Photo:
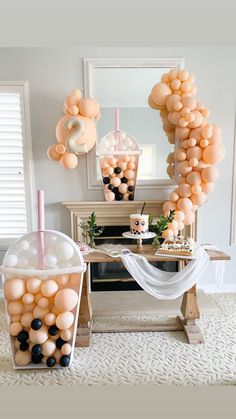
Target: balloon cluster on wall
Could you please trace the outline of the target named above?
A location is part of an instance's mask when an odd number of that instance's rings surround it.
[[[66,169],[73,169],[77,167],[78,163],[78,155],[86,153],[93,148],[96,142],[97,135],[96,130],[96,122],[99,118],[100,114],[99,104],[95,99],[89,98],[82,98],[82,92],[78,89],[74,89],[64,102],[63,110],[65,114],[58,122],[56,126],[56,134],[57,144],[50,145],[47,151],[47,154],[49,158],[55,161],[60,161],[61,165]]]
[[[178,186],[169,195],[169,199],[163,204],[163,213],[166,214],[171,210],[175,210],[175,216],[173,222],[168,225],[168,229],[163,232],[163,237],[167,238],[178,233],[178,230],[182,230],[185,225],[190,225],[194,222],[196,209],[205,202],[208,194],[212,192],[214,188],[214,183],[219,175],[219,172],[215,165],[223,159],[226,151],[221,143],[221,131],[219,125],[207,123],[206,119],[209,115],[209,110],[194,98],[197,89],[194,83],[196,77],[185,70],[172,69],[167,73],[163,74],[160,82],[153,86],[148,101],[150,107],[160,111],[160,115],[163,121],[163,128],[170,144],[176,145],[175,150],[168,155],[167,162],[168,163],[167,172],[170,177],[176,180]]]

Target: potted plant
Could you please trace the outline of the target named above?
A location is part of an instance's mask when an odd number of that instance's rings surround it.
[[[168,224],[172,222],[174,218],[175,211],[174,210],[170,210],[169,215],[166,217],[162,215],[158,217],[156,221],[154,223],[154,218],[151,214],[149,217],[149,231],[156,233],[156,236],[153,241],[153,247],[158,249],[160,245],[164,240],[162,236],[163,231],[167,229],[168,228]]]
[[[96,217],[95,212],[92,212],[87,221],[85,222],[80,223],[79,225],[82,230],[82,235],[85,239],[86,244],[88,244],[91,248],[95,247],[95,237],[97,237],[102,234],[103,230],[104,232],[104,227],[101,226],[97,226],[96,221]]]

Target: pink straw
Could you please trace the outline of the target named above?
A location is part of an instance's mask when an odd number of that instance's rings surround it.
[[[115,133],[116,137],[116,151],[118,151],[119,147],[118,148],[119,142],[119,135],[118,137],[119,129],[119,108],[117,108],[115,112],[115,129],[116,135]]]
[[[37,194],[38,198],[38,239],[39,249],[38,247],[39,253],[39,268],[42,269],[44,268],[44,232],[45,228],[44,209],[44,191],[42,190],[38,190]]]

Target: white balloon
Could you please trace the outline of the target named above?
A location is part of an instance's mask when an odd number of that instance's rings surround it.
[[[67,260],[71,259],[74,253],[74,251],[73,246],[69,243],[65,241],[58,243],[58,244],[56,248],[57,255],[59,259],[64,260],[64,259]]]
[[[18,260],[17,267],[24,268],[28,267],[28,262],[29,262],[27,258],[23,257],[19,257]]]
[[[46,237],[46,244],[49,245],[55,245],[57,242],[58,241],[57,236],[51,233],[48,233]]]
[[[33,257],[37,255],[37,249],[33,247],[30,247],[27,253],[30,257]]]
[[[51,254],[46,254],[44,257],[44,263],[46,267],[51,268],[55,267],[55,266],[57,263],[57,259],[55,255]]]
[[[119,138],[122,140],[126,139],[126,133],[124,131],[120,131],[122,132],[119,132]]]
[[[25,251],[29,249],[30,245],[28,241],[26,240],[21,240],[17,245],[18,251]]]
[[[6,259],[6,266],[10,267],[14,267],[16,266],[18,262],[18,258],[17,255],[13,254],[9,255],[8,255]]]

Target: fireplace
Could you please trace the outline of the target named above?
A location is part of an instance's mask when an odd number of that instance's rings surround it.
[[[63,204],[70,210],[71,216],[71,231],[72,239],[76,241],[82,241],[83,239],[79,224],[87,219],[93,210],[97,218],[97,224],[104,226],[104,230],[101,236],[97,237],[95,240],[96,245],[105,243],[122,244],[134,244],[134,241],[123,237],[122,233],[129,230],[129,214],[136,213],[138,209],[142,207],[143,201],[134,201],[132,202],[64,202]],[[91,264],[90,281],[91,291],[140,290],[139,285],[129,275],[122,263],[108,263]],[[154,216],[161,214],[163,201],[147,201],[145,209],[145,212]],[[161,269],[169,271],[177,271],[177,266],[176,262],[154,262],[153,265]],[[185,235],[196,237],[195,226],[191,227],[186,227]],[[145,240],[145,244],[152,244],[152,239]]]

